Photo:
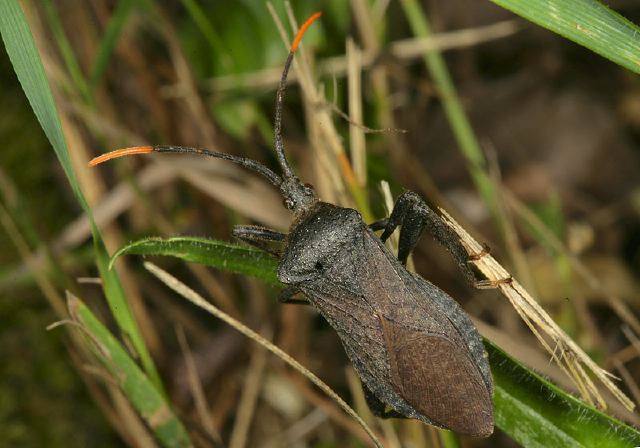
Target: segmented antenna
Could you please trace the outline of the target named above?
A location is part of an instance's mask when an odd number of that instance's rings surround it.
[[[190,153],[225,159],[243,166],[265,176],[275,187],[281,187],[283,181],[281,177],[262,164],[254,160],[225,153],[197,148],[176,146],[138,146],[116,150],[99,156],[89,161],[89,166],[93,167],[106,161],[128,155],[141,154],[155,152],[182,153]],[[290,178],[294,176],[293,172],[287,161],[284,152],[284,145],[282,135],[282,109],[287,78],[294,54],[305,32],[314,21],[321,16],[321,12],[316,12],[306,20],[297,33],[291,45],[277,92],[275,120],[275,146],[278,160],[283,172],[284,178]]]
[[[277,92],[276,99],[276,107],[274,128],[275,136],[275,146],[277,157],[283,172],[284,178],[289,178],[294,176],[293,172],[285,156],[284,149],[284,145],[282,135],[282,110],[288,73],[296,50],[305,32],[313,22],[321,16],[322,12],[316,12],[307,19],[300,28],[295,37],[290,48]]]
[[[281,187],[282,179],[277,174],[262,164],[254,160],[221,152],[207,150],[199,148],[176,146],[139,146],[115,150],[101,155],[93,159],[89,162],[89,166],[92,167],[112,159],[128,155],[141,154],[155,152],[178,153],[186,153],[203,155],[228,160],[243,166],[256,172],[262,175],[268,179],[270,183],[277,187]]]

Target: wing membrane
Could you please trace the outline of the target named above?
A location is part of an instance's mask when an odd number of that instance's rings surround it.
[[[441,335],[432,335],[408,329],[381,316],[380,318],[389,359],[392,384],[401,396],[418,411],[443,426],[457,432],[483,437],[490,435],[493,431],[493,407],[490,392],[484,384],[466,350]]]

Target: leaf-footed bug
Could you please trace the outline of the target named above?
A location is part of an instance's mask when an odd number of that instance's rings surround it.
[[[295,52],[304,32],[321,13],[315,13],[303,24],[292,43],[277,92],[275,119],[275,148],[282,175],[277,174],[257,161],[224,153],[179,146],[146,146],[122,149],[99,156],[90,162],[90,167],[119,156],[152,152],[193,153],[229,160],[259,173],[280,190],[286,207],[294,214],[294,220],[287,235],[257,226],[236,226],[232,234],[248,243],[267,250],[269,242],[281,243],[278,277],[287,287],[281,292],[280,301],[292,303],[294,294],[303,293],[311,304],[315,306],[337,332],[347,353],[362,381],[368,405],[379,417],[414,418],[436,426],[479,437],[492,435],[494,424],[492,399],[493,383],[485,350],[477,330],[460,306],[442,290],[405,268],[407,259],[425,228],[449,250],[468,279],[475,284],[475,276],[468,264],[470,258],[455,234],[416,193],[406,192],[399,196],[389,218],[366,225],[357,211],[320,201],[312,186],[302,183],[294,173],[285,156],[281,127],[286,80]],[[384,241],[401,225],[397,259],[385,246]],[[380,238],[373,232],[383,230]]]

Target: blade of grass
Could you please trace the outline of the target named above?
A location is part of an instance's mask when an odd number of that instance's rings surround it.
[[[117,5],[100,42],[89,78],[89,85],[92,93],[94,92],[103,76],[114,49],[118,41],[120,34],[130,15],[134,5],[134,0],[120,0]]]
[[[439,438],[443,448],[460,448],[461,446],[459,438],[454,432],[448,431],[443,430],[438,432]]]
[[[548,314],[521,284],[489,254],[485,255],[471,262],[509,301],[521,318],[555,362],[569,377],[580,391],[584,399],[598,404],[601,408],[606,408],[607,404],[594,382],[592,376],[596,377],[628,410],[633,410],[634,404],[615,384],[612,380],[612,375],[594,362],[590,357]],[[440,209],[443,220],[458,236],[468,255],[481,253],[483,246],[479,243],[444,210]]]
[[[230,57],[229,52],[223,41],[212,25],[201,5],[194,0],[181,0],[181,2],[191,17],[194,22],[205,38],[208,44],[211,48],[213,52],[212,54],[221,58],[221,62],[226,70],[230,73],[234,68],[234,60]]]
[[[491,342],[485,339],[485,345],[487,349],[495,383],[495,393],[494,397],[496,425],[525,447],[621,447],[640,446],[640,432],[633,428],[586,405],[535,373],[520,364]]]
[[[119,257],[126,254],[171,256],[184,260],[222,269],[239,274],[248,275],[258,278],[274,286],[282,286],[275,274],[277,265],[277,260],[263,251],[218,240],[194,237],[176,237],[164,239],[152,237],[133,242],[119,249],[112,257],[111,264]]]
[[[72,166],[61,124],[50,87],[37,49],[23,12],[17,0],[0,1],[0,32],[8,54],[26,96],[41,126],[52,146],[61,164],[76,198],[89,218],[98,268],[103,282],[103,286],[109,306],[121,331],[131,342],[141,360],[145,370],[159,390],[162,390],[162,384],[158,373],[133,316],[116,272],[108,269],[109,256],[90,209],[82,192]]]
[[[494,377],[495,389],[494,402],[497,426],[525,446],[540,447],[546,446],[563,447],[594,447],[607,446],[615,447],[640,446],[640,432],[622,422],[608,416],[577,399],[517,362],[485,338],[485,343]],[[160,238],[146,245],[134,243],[118,251],[113,257],[128,253],[168,255],[187,260],[200,260],[205,264],[226,269],[233,266],[232,272],[241,272],[261,278],[275,278],[276,262],[272,259],[265,265],[263,257],[255,256],[256,250],[215,241],[184,237],[179,251],[177,247],[164,253]],[[220,254],[214,252],[219,248],[225,251],[230,249],[235,258],[225,265]],[[187,253],[194,248],[195,254]]]
[[[42,3],[56,43],[75,86],[79,91],[84,101],[88,104],[93,104],[93,97],[90,91],[86,78],[71,46],[61,22],[60,17],[52,0],[44,0]]]
[[[494,185],[486,171],[486,160],[479,143],[458,96],[457,92],[443,58],[439,51],[425,52],[424,60],[439,94],[447,118],[460,149],[466,160],[468,169],[478,191],[492,215],[502,235],[504,235],[504,221],[501,216],[498,205],[497,193]],[[415,36],[421,38],[431,38],[432,34],[430,26],[420,6],[416,0],[401,0],[402,6]]]
[[[78,324],[89,337],[94,352],[111,374],[113,378],[135,408],[140,414],[163,447],[187,447],[192,445],[185,428],[173,412],[162,393],[150,382],[148,377],[144,374],[115,337],[103,325],[80,299],[68,293],[67,302],[70,314],[74,322]]]
[[[493,2],[519,15],[528,20],[567,38],[636,73],[640,73],[640,28],[619,14],[595,0],[490,0]]]
[[[369,206],[365,190],[357,181],[344,148],[327,110],[318,109],[316,105],[325,102],[324,94],[315,87],[316,85],[304,47],[302,42],[297,57],[293,62],[294,71],[298,74],[307,107],[307,112],[317,114],[312,120],[319,123],[325,123],[329,125],[311,129],[311,137],[312,143],[316,148],[319,158],[328,155],[330,150],[333,154],[332,169],[327,173],[329,179],[333,173],[341,173],[341,178],[334,178],[333,188],[342,184],[346,187],[356,207],[361,213],[365,222],[373,222],[373,215]],[[286,47],[288,50],[290,40],[283,24],[271,3],[267,1],[267,7]],[[288,14],[291,26],[295,33],[298,29],[293,12],[289,9]],[[326,154],[320,154],[323,150]],[[285,3],[285,8],[289,4]]]
[[[17,225],[4,205],[0,201],[0,225],[6,234],[13,243],[25,263],[28,267],[34,277],[36,283],[42,293],[46,298],[58,317],[62,318],[65,314],[64,309],[64,300],[48,276],[44,274],[43,269],[37,268],[33,255],[29,246],[23,237]]]
[[[511,224],[507,217],[498,196],[496,185],[485,171],[486,162],[479,144],[458,97],[444,60],[438,52],[430,52],[425,55],[425,62],[442,98],[443,106],[449,122],[452,127],[457,140],[477,189],[491,212],[503,238],[514,229],[507,227]],[[402,6],[416,36],[426,38],[431,35],[430,25],[423,11],[415,0],[402,0]],[[574,364],[571,358],[567,358],[566,372],[578,386],[583,385],[584,397],[589,401],[593,396],[601,406],[607,406],[589,377],[580,377],[583,372],[579,364]],[[571,347],[583,362],[590,363],[594,362],[567,335],[562,332],[562,338],[567,345]],[[603,373],[599,378],[626,406],[630,406],[628,399],[613,385]],[[534,309],[526,307],[518,311],[525,322],[534,321],[538,316]],[[531,307],[537,307],[538,303],[532,300]],[[557,326],[550,318],[548,324]],[[556,359],[562,368],[562,360]],[[541,344],[545,345],[544,340],[539,338]],[[578,367],[575,372],[572,367]],[[558,339],[558,343],[564,342]]]
[[[301,373],[339,405],[345,412],[357,422],[376,447],[383,448],[382,444],[373,432],[362,419],[344,400],[319,378],[297,361],[281,349],[239,321],[224,313],[208,302],[201,296],[184,284],[170,274],[149,262],[144,262],[145,268],[169,287],[195,305],[203,309],[212,315],[228,324],[264,348],[277,356],[292,367]]]

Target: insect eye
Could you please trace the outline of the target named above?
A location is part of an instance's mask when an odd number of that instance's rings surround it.
[[[316,270],[321,271],[323,270],[324,266],[321,261],[316,261],[315,265],[314,266]]]

